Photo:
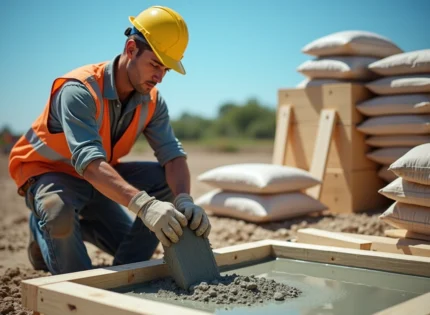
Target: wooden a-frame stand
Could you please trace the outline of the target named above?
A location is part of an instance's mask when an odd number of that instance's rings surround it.
[[[278,124],[273,159],[274,163],[302,169],[311,173],[318,178],[323,180],[323,184],[312,188],[307,192],[313,196],[318,196],[320,201],[327,206],[328,210],[333,213],[351,213],[387,209],[390,200],[377,192],[386,185],[385,181],[378,175],[380,168],[379,164],[369,159],[367,155],[373,148],[366,143],[366,135],[357,129],[357,125],[361,123],[366,119],[357,109],[357,104],[371,98],[372,94],[362,84],[346,83],[326,84],[320,86],[311,86],[304,88],[278,88]]]
[[[322,187],[331,145],[337,116],[336,115],[336,109],[323,109],[320,114],[319,124],[314,147],[312,162],[309,172],[322,183],[306,190],[307,194],[316,199],[320,199]],[[287,153],[287,149],[291,122],[291,117],[293,113],[293,106],[287,105],[279,108],[277,120],[277,125],[275,137],[274,150],[272,162],[273,164],[284,165],[285,158]]]

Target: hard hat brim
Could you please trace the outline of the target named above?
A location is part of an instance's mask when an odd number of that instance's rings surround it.
[[[141,30],[142,26],[138,24],[134,17],[130,16],[129,21],[139,30],[146,40],[152,49],[154,53],[163,65],[168,68],[172,69],[181,74],[185,75],[186,73],[185,69],[181,61],[174,60],[174,59],[159,51],[153,46],[150,40],[145,35]]]

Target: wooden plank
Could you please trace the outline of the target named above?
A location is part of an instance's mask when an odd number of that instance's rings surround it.
[[[309,173],[323,182],[327,165],[328,156],[332,140],[333,131],[336,119],[336,111],[332,109],[323,109],[321,113],[320,121],[313,152],[313,157],[312,162]],[[313,197],[318,200],[320,199],[321,191],[323,184],[314,186],[306,190],[306,192],[309,196]]]
[[[332,84],[315,87],[301,88],[284,88],[278,89],[278,104],[289,104],[293,106],[294,110],[294,115],[292,118],[292,123],[317,123],[319,119],[321,110],[331,108],[337,110],[340,124],[355,125],[362,121],[364,116],[356,109],[356,104],[372,97],[371,93],[363,85],[347,83],[341,84]]]
[[[162,259],[153,260],[111,267],[101,268],[79,272],[65,274],[31,279],[22,281],[21,285],[22,291],[22,303],[25,307],[35,310],[37,306],[38,294],[38,289],[43,286],[68,281],[93,287],[103,289],[113,288],[152,280],[164,277],[169,275],[169,269]],[[237,245],[213,250],[216,262],[219,267],[227,266],[250,261],[263,259],[271,256],[272,254],[270,242],[263,241]]]
[[[241,263],[259,260],[271,257],[273,256],[271,241],[264,240],[256,242],[241,244],[214,250],[215,259],[216,259],[218,266],[223,267]]]
[[[340,169],[334,169],[328,168],[326,171],[320,199],[328,208],[331,213],[345,213],[360,212],[379,209],[383,210],[393,202],[389,199],[378,193],[378,190],[387,184],[382,179],[378,177],[376,169],[352,171],[350,172],[344,172]]]
[[[345,171],[350,171],[368,169],[376,169],[381,166],[367,158],[366,154],[371,151],[370,146],[365,143],[366,136],[356,130],[355,126],[336,124],[334,130],[327,163],[327,167],[332,168],[339,168]],[[289,141],[287,147],[287,155],[284,163],[287,165],[304,169],[309,171],[313,158],[316,137],[319,127],[318,123],[303,123],[301,124],[291,124],[289,135]]]
[[[124,285],[148,281],[169,275],[167,265],[160,259],[118,266],[102,268],[84,271],[44,277],[21,281],[22,295],[22,304],[30,309],[35,309],[38,297],[38,288],[42,286],[66,281],[70,281],[98,288],[105,289],[112,288]]]
[[[299,229],[297,232],[297,242],[301,243],[332,246],[346,248],[352,248],[364,250],[370,250],[372,243],[371,241],[363,239],[358,236],[343,235],[339,233],[327,231],[322,230],[313,228],[306,228],[304,229]]]
[[[39,289],[39,297],[37,306],[37,310],[42,313],[47,314],[102,315],[115,315],[119,314],[124,315],[151,314],[180,314],[201,315],[209,313],[201,311],[161,302],[129,296],[114,292],[95,288],[70,282],[61,282],[44,286]]]
[[[390,229],[384,231],[385,236],[395,238],[404,238],[420,240],[426,241],[430,242],[430,235],[427,235],[410,231],[408,231],[404,229]]]
[[[366,235],[361,235],[361,234],[357,236],[368,241],[372,242],[371,249],[373,251],[386,252],[391,253],[395,253],[407,255],[419,256],[430,257],[430,244],[426,241],[411,239],[400,238],[400,239],[393,238],[380,236]],[[350,233],[338,232],[340,234],[347,236],[353,236],[357,234]]]
[[[291,112],[292,108],[288,105],[283,105],[278,108],[277,117],[276,130],[275,135],[274,150],[273,154],[272,163],[278,165],[283,165],[287,152],[287,148],[291,117]]]
[[[430,314],[430,292],[429,292],[396,305],[376,313],[374,315],[412,315],[426,315]]]
[[[351,249],[328,246],[294,243],[285,244],[285,242],[272,240],[273,247],[273,251],[276,257],[294,259],[354,267],[365,268],[383,271],[394,272],[411,275],[430,277],[430,268],[428,268],[430,261],[430,257],[414,256],[382,252],[378,252],[363,250]]]

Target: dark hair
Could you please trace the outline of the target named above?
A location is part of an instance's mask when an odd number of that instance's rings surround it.
[[[124,33],[127,37],[126,43],[131,39],[133,39],[135,42],[138,49],[137,57],[138,56],[139,56],[146,50],[153,51],[149,44],[146,41],[146,40],[141,33],[137,33],[131,34],[133,29],[130,27],[128,27]],[[125,47],[124,50],[125,52]]]

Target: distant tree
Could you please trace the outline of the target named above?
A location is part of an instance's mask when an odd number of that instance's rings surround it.
[[[180,118],[172,122],[173,128],[177,137],[183,140],[197,140],[206,137],[231,137],[229,138],[243,137],[257,139],[266,139],[273,138],[275,133],[276,111],[262,104],[255,98],[250,98],[243,104],[237,104],[229,102],[222,104],[219,108],[217,118],[212,120],[203,118],[189,113],[183,113]]]
[[[198,116],[187,113],[185,113],[177,120],[172,121],[172,127],[175,133],[176,137],[182,140],[196,140],[201,139],[204,135],[208,127],[211,123],[211,120],[205,119]]]
[[[239,105],[232,103],[224,103],[226,104],[222,104],[219,108],[218,115],[219,118],[223,116],[229,112],[237,107]]]

